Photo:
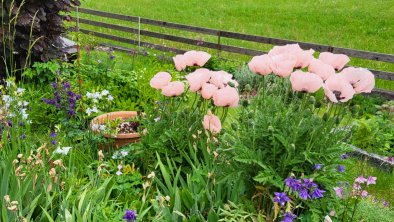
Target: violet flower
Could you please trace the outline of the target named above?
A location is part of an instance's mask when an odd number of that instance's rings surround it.
[[[135,222],[136,220],[136,212],[137,211],[133,210],[126,209],[125,215],[123,216],[123,220],[127,220],[127,222],[133,222],[131,221]]]
[[[290,177],[286,179],[285,180],[286,187],[287,185],[290,189],[291,188],[292,191],[297,191],[299,190],[301,186],[301,182],[293,177]]]
[[[320,170],[323,166],[323,164],[315,164],[314,167],[315,170]]]
[[[294,218],[295,219],[297,218],[297,216],[290,212],[286,212],[283,218],[282,222],[292,222]]]
[[[324,197],[323,194],[325,192],[327,192],[316,187],[312,193],[311,197],[313,198],[311,199],[318,199]]]
[[[369,176],[367,180],[367,186],[371,184],[376,184],[376,181],[377,177]]]
[[[338,172],[342,173],[345,172],[345,167],[342,165],[338,165]]]
[[[290,202],[290,198],[287,196],[285,192],[279,193],[281,192],[274,192],[275,196],[274,198],[274,202],[278,203],[282,206],[284,206],[289,200]]]

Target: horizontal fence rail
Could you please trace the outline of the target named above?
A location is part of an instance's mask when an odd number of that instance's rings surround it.
[[[250,56],[260,55],[267,52],[235,46],[220,44],[220,38],[226,38],[273,45],[298,44],[305,49],[313,49],[320,52],[329,52],[345,54],[349,56],[363,59],[390,63],[394,63],[394,55],[388,54],[365,51],[337,47],[325,45],[273,38],[225,31],[207,28],[186,25],[163,21],[118,14],[106,12],[83,8],[78,8],[78,12],[82,13],[106,18],[115,19],[160,27],[216,36],[218,39],[217,43],[209,42],[156,32],[129,27],[81,18],[73,18],[72,21],[84,24],[128,33],[176,42],[191,45],[198,45],[207,48]],[[101,38],[134,45],[138,45],[164,51],[172,51],[180,54],[186,50],[171,48],[147,42],[143,42],[136,40],[98,32],[77,27],[81,33],[88,34]],[[377,70],[370,70],[377,78],[394,81],[394,73]]]

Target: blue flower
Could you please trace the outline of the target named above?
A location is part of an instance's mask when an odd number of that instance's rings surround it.
[[[284,206],[286,202],[287,203],[289,200],[290,202],[290,199],[286,194],[285,192],[279,193],[280,192],[275,192],[274,202],[278,203],[282,206]]]
[[[135,222],[136,220],[136,212],[137,211],[133,210],[126,209],[125,215],[123,216],[123,220],[127,220],[127,222],[131,222],[131,221]]]
[[[310,179],[304,178],[303,181],[304,182],[303,185],[304,187],[308,188],[308,189],[313,187],[317,187],[317,184],[312,181],[312,179]]]
[[[315,170],[320,170],[323,166],[323,164],[315,164],[314,167]]]
[[[347,153],[343,154],[342,154],[340,158],[342,160],[350,158],[349,157]]]
[[[57,136],[56,132],[52,132],[50,136],[50,137],[55,138]]]
[[[345,172],[345,167],[342,165],[338,165],[338,172],[342,173]]]
[[[311,195],[312,199],[316,199],[321,198],[323,197],[323,193],[327,191],[322,190],[318,188],[315,188]]]
[[[299,194],[300,198],[306,200],[310,198],[310,197],[308,189],[304,188],[302,188],[299,192]]]
[[[54,145],[58,144],[57,143],[57,141],[56,140],[52,140],[51,144],[52,143]]]
[[[283,218],[282,222],[292,222],[294,218],[295,219],[297,218],[297,216],[290,212],[286,212]]]
[[[301,186],[301,182],[293,177],[288,177],[290,178],[285,179],[285,184],[294,191],[295,191],[299,190]]]

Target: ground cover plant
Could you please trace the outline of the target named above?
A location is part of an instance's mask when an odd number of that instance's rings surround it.
[[[246,64],[223,60],[203,51],[192,50],[182,54],[166,53],[144,50],[121,53],[107,47],[85,44],[76,61],[68,62],[58,59],[43,63],[38,62],[23,70],[19,79],[13,74],[3,80],[0,89],[0,221],[239,221],[390,221],[393,214],[393,175],[370,165],[364,160],[351,158],[349,143],[364,145],[387,156],[391,151],[390,128],[384,124],[392,120],[391,103],[378,98],[367,98],[361,94],[371,92],[375,85],[375,78],[366,68],[343,68],[350,60],[344,55],[303,50],[296,44],[272,47],[267,54],[251,58]],[[119,135],[122,122],[139,123],[133,130],[141,135],[140,141],[116,148],[103,134]],[[123,110],[138,111],[137,119],[118,119],[102,125],[91,121],[99,115]],[[369,122],[362,126],[362,121],[377,121],[377,126]]]

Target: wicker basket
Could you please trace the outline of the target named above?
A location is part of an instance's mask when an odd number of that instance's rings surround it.
[[[92,126],[95,124],[102,125],[100,124],[105,124],[110,121],[120,118],[125,120],[128,119],[136,117],[138,115],[136,111],[117,111],[119,112],[114,112],[103,114],[94,118],[91,122],[91,128],[94,132],[99,133],[101,132],[98,130],[94,130]],[[114,141],[113,143],[107,144],[107,147],[118,148],[127,145],[131,143],[135,143],[140,141],[140,134],[138,133],[129,133],[125,134],[120,134],[114,135],[104,134],[104,137],[111,139],[115,140]]]

